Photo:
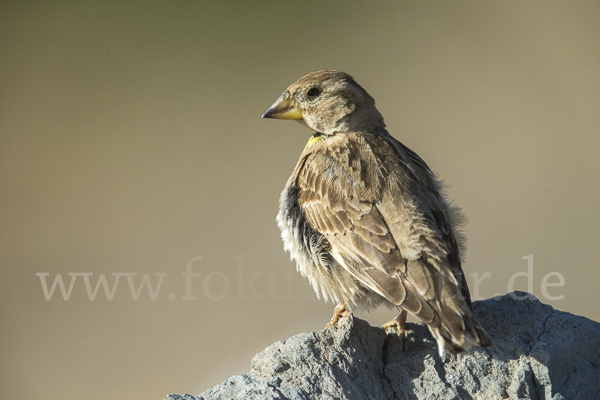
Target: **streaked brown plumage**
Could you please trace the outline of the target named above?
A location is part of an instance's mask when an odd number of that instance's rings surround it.
[[[277,221],[282,234],[285,249],[297,263],[297,268],[309,281],[319,297],[339,303],[331,323],[357,307],[372,309],[382,304],[400,307],[403,311],[394,321],[402,334],[406,310],[425,323],[437,340],[440,355],[444,347],[453,353],[459,353],[472,345],[489,346],[492,342],[473,315],[469,291],[461,267],[464,238],[460,229],[463,219],[461,211],[444,198],[441,183],[418,155],[389,135],[373,98],[348,74],[331,69],[311,73],[294,82],[262,116],[266,118],[295,119],[310,129],[313,133],[281,195]]]

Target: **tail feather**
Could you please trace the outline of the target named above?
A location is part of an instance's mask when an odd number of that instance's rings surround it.
[[[409,282],[404,282],[407,293],[406,299],[412,298],[411,302],[405,301],[401,306],[426,324],[437,342],[440,356],[442,356],[444,348],[454,355],[467,350],[474,345],[481,347],[487,347],[492,345],[492,341],[489,335],[481,326],[474,315],[467,284],[461,271],[455,275],[455,280],[438,274],[437,279],[433,279],[432,291],[422,294]],[[424,260],[420,260],[423,264],[428,265]]]
[[[474,316],[469,306],[456,312],[450,313],[446,310],[445,314],[440,314],[441,318],[435,323],[429,324],[428,327],[437,342],[439,353],[442,357],[444,348],[453,354],[457,354],[467,350],[474,345],[481,347],[487,347],[493,344],[492,340],[488,334],[481,326]],[[456,319],[461,322],[463,328],[459,330],[454,329]]]

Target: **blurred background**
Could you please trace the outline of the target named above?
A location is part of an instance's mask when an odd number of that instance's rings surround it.
[[[599,320],[600,152],[600,2],[522,1],[257,2],[153,1],[0,1],[0,316],[0,398],[57,399],[162,399],[168,392],[198,394],[232,375],[249,371],[251,357],[271,343],[305,331],[323,329],[335,305],[320,302],[283,251],[275,221],[279,195],[310,134],[297,123],[260,119],[261,113],[297,78],[316,69],[331,68],[347,71],[374,96],[392,135],[421,155],[449,186],[448,192],[468,215],[469,250],[464,268],[475,300],[517,289],[528,290],[555,308]],[[380,325],[395,314],[383,309],[360,317]]]

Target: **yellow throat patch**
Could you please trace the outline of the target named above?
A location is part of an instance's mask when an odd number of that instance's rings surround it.
[[[306,145],[305,148],[309,147],[321,141],[326,139],[326,135],[324,134],[319,133],[315,133],[309,140]]]

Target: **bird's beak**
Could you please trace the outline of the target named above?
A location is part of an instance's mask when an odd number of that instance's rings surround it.
[[[286,90],[263,114],[261,118],[270,118],[288,120],[293,120],[302,119],[303,117],[301,110],[294,106],[294,103]]]

